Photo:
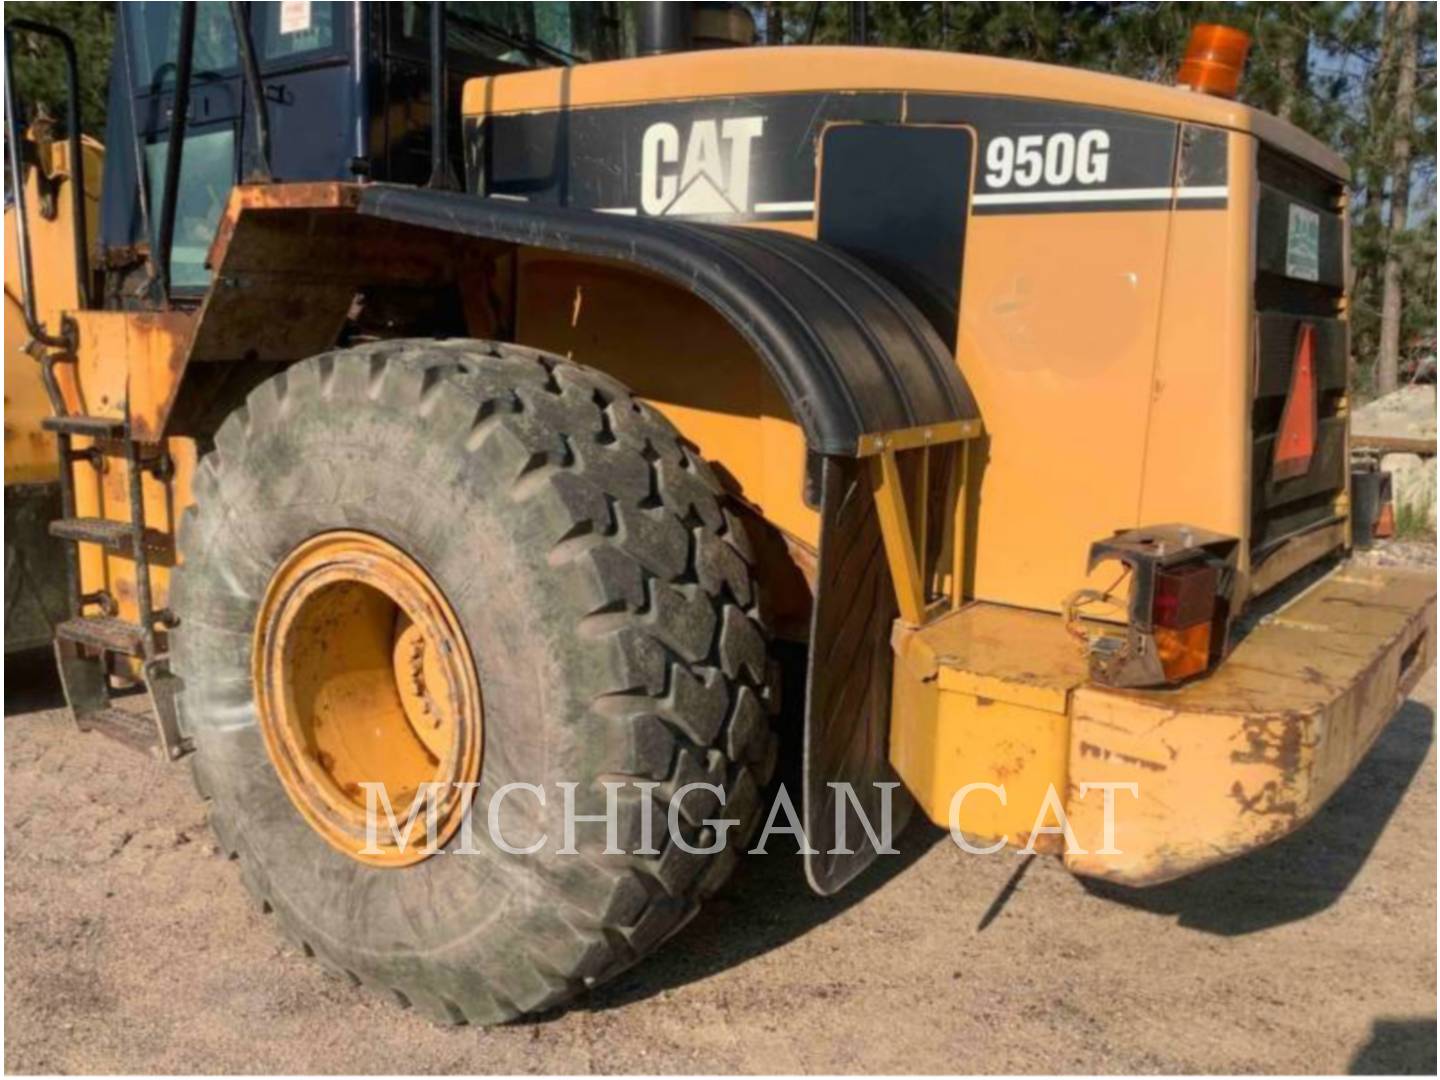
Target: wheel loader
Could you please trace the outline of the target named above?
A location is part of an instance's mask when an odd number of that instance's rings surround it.
[[[1307,821],[1346,778],[1435,656],[1435,577],[1360,565],[1350,557],[1347,171],[1337,153],[1281,120],[1236,102],[1244,35],[1200,26],[1173,86],[982,56],[868,46],[832,46],[756,47],[752,16],[730,4],[127,3],[119,6],[103,147],[82,140],[73,49],[58,29],[13,21],[5,32],[52,40],[71,77],[64,123],[40,124],[7,65],[7,485],[15,437],[52,449],[59,514],[44,537],[66,594],[53,645],[75,724],[191,766],[221,848],[285,935],[330,967],[443,1021],[492,1023],[555,1006],[633,964],[678,931],[723,883],[763,819],[767,835],[790,808],[809,884],[827,896],[894,850],[873,823],[928,818],[977,851],[1052,853],[1073,873],[1136,888],[1180,877],[1279,839]],[[805,655],[792,762],[777,749],[777,648]],[[374,825],[376,790],[436,842]],[[801,779],[793,802],[771,794],[779,763]]]

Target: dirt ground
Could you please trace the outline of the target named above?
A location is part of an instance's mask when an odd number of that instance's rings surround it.
[[[243,891],[234,866],[217,855],[185,769],[156,764],[99,736],[80,736],[56,709],[53,687],[22,681],[12,669],[6,691],[4,795],[5,1069],[12,1072],[561,1072],[1431,1072],[1436,1070],[1436,831],[1435,672],[1429,673],[1347,785],[1306,829],[1269,849],[1183,882],[1141,893],[1088,886],[1045,858],[965,856],[941,831],[911,828],[904,851],[831,902],[809,895],[793,855],[749,856],[731,887],[658,956],[564,1012],[500,1029],[443,1029],[334,978],[284,944]]]

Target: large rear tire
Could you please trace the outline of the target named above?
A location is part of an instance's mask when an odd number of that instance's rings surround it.
[[[196,742],[195,773],[224,852],[238,859],[244,881],[293,941],[332,968],[447,1022],[494,1023],[555,1005],[630,965],[680,928],[727,876],[756,822],[776,752],[767,714],[769,661],[746,535],[710,469],[659,414],[600,373],[533,350],[477,341],[393,341],[334,352],[304,361],[258,386],[222,426],[195,476],[195,504],[184,516],[172,603],[180,622],[172,637],[182,724]],[[483,700],[483,740],[474,835],[485,836],[484,808],[502,784],[539,784],[549,796],[544,811],[527,792],[503,802],[502,831],[514,846],[548,834],[543,850],[522,858],[479,842],[477,855],[439,854],[403,868],[369,866],[335,849],[298,811],[262,739],[251,670],[256,620],[271,580],[294,551],[319,534],[375,536],[417,563],[445,596],[467,639]],[[651,781],[656,855],[604,855],[604,826],[580,826],[578,855],[562,855],[560,782],[576,781],[576,814],[604,812],[603,781]],[[711,839],[706,817],[739,819],[721,853],[693,855],[668,840],[665,823],[676,790],[695,780],[723,786],[726,805],[694,790],[680,804],[682,832],[693,847]],[[620,844],[638,848],[644,793],[629,782],[619,795]]]

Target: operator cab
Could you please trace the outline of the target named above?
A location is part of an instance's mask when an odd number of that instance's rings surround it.
[[[205,259],[233,184],[266,172],[283,181],[369,179],[416,185],[432,181],[432,22],[436,5],[412,2],[290,2],[196,5],[189,96],[174,213],[169,279],[173,299],[198,299],[210,282]],[[151,296],[145,253],[160,246],[167,155],[181,54],[182,3],[136,2],[120,5],[109,95],[99,243],[107,307],[145,306]],[[446,142],[452,177],[464,176],[458,106],[463,83],[472,77],[635,55],[635,35],[618,3],[512,3],[442,4]],[[269,163],[256,136],[256,113],[246,85],[246,55],[231,13],[243,9],[265,104]]]

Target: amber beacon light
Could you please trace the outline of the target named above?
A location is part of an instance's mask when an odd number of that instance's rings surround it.
[[[1177,77],[1178,84],[1200,92],[1227,98],[1235,98],[1251,43],[1251,37],[1243,31],[1216,24],[1198,24],[1193,29]]]

